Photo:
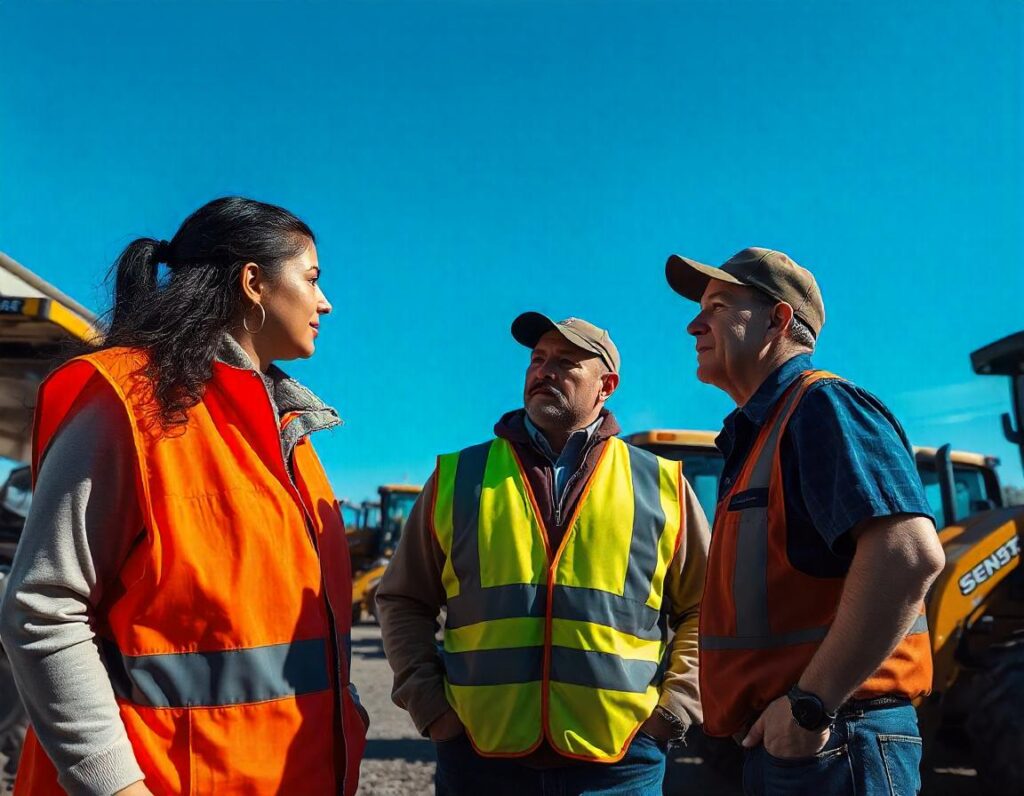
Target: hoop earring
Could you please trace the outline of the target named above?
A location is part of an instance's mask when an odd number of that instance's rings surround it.
[[[255,335],[259,333],[265,325],[266,315],[265,310],[260,303],[255,303],[253,306],[259,310],[261,315],[261,320],[257,329],[250,329],[247,321],[248,309],[244,315],[243,314],[242,325],[244,330],[251,335]]]

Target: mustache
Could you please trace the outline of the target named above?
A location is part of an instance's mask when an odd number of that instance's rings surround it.
[[[550,384],[544,383],[539,383],[529,388],[527,394],[531,396],[540,392],[548,392],[560,398],[564,398],[564,394],[556,387]]]

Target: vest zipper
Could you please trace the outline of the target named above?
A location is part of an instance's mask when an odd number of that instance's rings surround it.
[[[542,667],[541,715],[542,735],[552,750],[559,752],[549,731],[549,700],[550,676],[553,622],[553,599],[556,571],[562,552],[566,545],[571,528],[567,528],[561,539],[557,550],[552,550],[545,518],[541,514],[534,492],[519,457],[514,448],[509,446],[516,461],[543,538],[547,558],[546,583],[546,592],[544,648]],[[585,490],[575,508],[573,518],[574,522],[587,495]],[[595,469],[596,473],[608,449],[602,452]],[[584,450],[584,459],[594,445],[589,443]],[[574,474],[574,478],[581,472],[582,466]],[[573,478],[566,485],[566,492]]]
[[[554,523],[556,528],[560,525],[561,507],[561,499],[557,493],[556,476],[554,469],[554,465],[552,465],[551,496],[552,503],[554,510]],[[566,487],[568,487],[568,483],[567,481]]]
[[[344,736],[344,716],[342,687],[347,688],[348,683],[342,684],[341,652],[336,630],[335,614],[330,598],[326,580],[324,576],[321,557],[314,524],[289,471],[280,442],[280,428],[269,396],[264,388],[263,392],[267,399],[266,405],[274,419],[279,442],[276,448],[287,480],[286,489],[302,512],[311,544],[317,557],[323,586],[324,600],[328,616],[328,630],[335,658],[337,698],[337,708],[340,712],[340,728]],[[343,795],[349,766],[347,745],[343,736],[341,745],[344,753],[344,765],[337,782],[339,794]],[[261,378],[257,372],[253,371],[254,378]],[[294,461],[294,445],[291,455]],[[337,746],[331,743],[332,750]],[[301,437],[295,444],[301,442]]]
[[[557,496],[555,480],[554,465],[552,468],[552,500],[555,511],[555,526],[559,527],[561,523],[562,510],[571,485],[578,480],[583,469],[588,455],[595,445],[596,441],[597,430],[595,429],[583,450],[577,467],[564,486],[561,496]]]

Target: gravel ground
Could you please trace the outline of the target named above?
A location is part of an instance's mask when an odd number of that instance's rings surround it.
[[[390,702],[391,670],[385,660],[378,627],[372,623],[353,627],[353,680],[371,717],[367,746],[361,770],[359,795],[364,796],[425,796],[433,792],[434,753],[432,744],[419,737],[406,713]],[[703,757],[708,750],[696,745],[672,749],[665,784],[665,794],[704,794],[708,796],[738,796],[741,792],[735,779],[717,774],[705,764]],[[973,772],[955,748],[939,747],[933,750],[933,760],[925,765],[924,794],[942,796],[982,796]]]
[[[391,702],[392,672],[385,659],[378,626],[365,624],[354,627],[352,633],[352,679],[371,718],[367,745],[361,769],[359,795],[364,796],[406,796],[432,793],[435,761],[433,745],[419,736],[406,713]]]

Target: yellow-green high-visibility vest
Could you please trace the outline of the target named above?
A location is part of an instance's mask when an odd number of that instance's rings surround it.
[[[684,535],[681,466],[610,437],[557,550],[551,550],[534,496],[511,444],[501,438],[438,458],[432,527],[445,556],[442,578],[448,601],[443,653],[448,700],[464,724],[475,750],[483,756],[523,756],[535,750],[544,738],[564,756],[610,763],[622,758],[635,732],[657,704],[667,632],[662,606],[665,575]]]

